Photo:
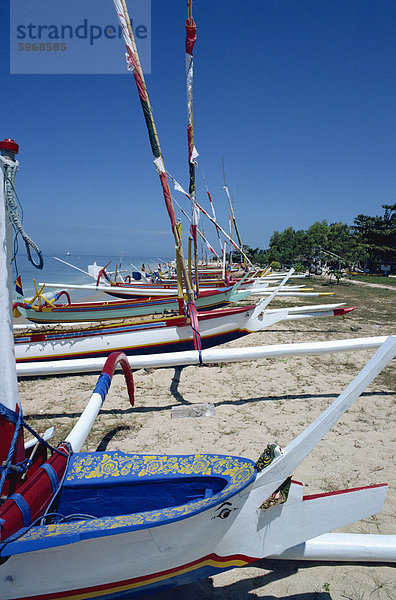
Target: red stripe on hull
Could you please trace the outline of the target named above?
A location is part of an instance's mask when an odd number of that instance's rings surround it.
[[[119,588],[138,587],[139,584],[146,585],[150,585],[150,580],[167,579],[173,577],[184,571],[198,569],[210,562],[217,563],[219,570],[222,566],[225,568],[231,568],[233,563],[237,566],[241,566],[236,563],[246,564],[256,561],[260,557],[251,557],[239,554],[223,557],[213,554],[211,554],[180,566],[143,576],[96,586],[75,589],[63,592],[56,592],[47,594],[21,597],[14,600],[57,600],[69,598],[71,600],[75,597],[80,598],[82,594],[87,598],[93,597],[97,594],[104,595],[105,592],[112,593],[113,588]],[[225,563],[230,563],[229,567]]]
[[[383,484],[378,484],[360,487],[341,490],[329,492],[303,496],[303,501],[317,499],[322,497],[326,497],[334,495],[338,495],[352,492],[378,488],[381,487],[386,487],[389,485],[386,483],[381,483]]]

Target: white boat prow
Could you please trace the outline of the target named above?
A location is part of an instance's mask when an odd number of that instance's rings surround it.
[[[396,354],[396,336],[389,336],[366,365],[351,383],[315,421],[290,443],[286,446],[281,455],[274,459],[272,463],[258,475],[254,486],[262,488],[265,495],[267,489],[269,494],[274,482],[279,485],[294,472],[297,467],[344,413]]]

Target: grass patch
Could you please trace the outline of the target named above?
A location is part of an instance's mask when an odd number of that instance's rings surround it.
[[[355,275],[351,276],[348,276],[348,279],[353,280],[361,281],[366,283],[377,284],[387,285],[396,287],[396,277],[387,277],[380,275]]]
[[[302,304],[306,305],[344,303],[344,306],[356,306],[357,310],[349,314],[345,317],[352,327],[360,325],[360,322],[376,324],[382,326],[388,326],[395,322],[394,316],[395,312],[395,295],[393,290],[355,285],[347,280],[342,280],[340,284],[336,284],[335,282],[329,283],[328,278],[322,277],[315,277],[306,282],[308,286],[314,288],[314,291],[325,291],[333,293],[335,295],[325,297],[283,298],[279,300],[275,299],[271,304],[271,308],[279,308]],[[378,278],[392,281],[396,281],[391,278]],[[381,335],[380,331],[377,335]]]

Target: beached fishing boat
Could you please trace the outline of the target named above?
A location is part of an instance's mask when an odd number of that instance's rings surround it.
[[[96,265],[88,265],[88,271],[83,270],[76,266],[55,257],[54,258],[77,270],[82,272],[95,279],[96,284],[68,284],[60,282],[40,282],[40,286],[50,289],[63,290],[75,290],[93,293],[99,291],[118,297],[128,298],[157,296],[162,295],[178,295],[178,280],[173,272],[171,278],[164,278],[159,271],[154,273],[149,280],[146,276],[139,281],[128,275],[120,279],[107,272],[106,267],[100,267]],[[205,278],[200,282],[199,291],[208,291],[215,289],[236,286],[241,291],[261,291],[271,293],[278,282],[282,280],[285,273],[273,275],[270,268],[263,270],[253,268],[246,272],[239,272],[237,277],[230,277],[229,273],[225,279],[224,273],[218,274],[213,278]],[[297,292],[305,288],[305,292],[313,290],[301,284],[291,286],[285,285],[281,292]],[[315,293],[314,296],[327,296],[333,294],[325,293]],[[301,277],[297,274],[291,274],[288,279]]]
[[[2,596],[5,600],[39,600],[135,597],[202,579],[228,569],[244,565],[266,556],[277,555],[329,531],[381,511],[388,485],[382,484],[313,495],[303,495],[303,484],[292,479],[293,471],[396,353],[396,339],[389,338],[345,391],[302,433],[283,450],[274,444],[269,444],[256,462],[232,455],[202,454],[185,455],[127,454],[121,451],[87,452],[80,451],[106,396],[116,364],[121,363],[126,377],[131,404],[134,404],[133,379],[126,358],[121,352],[110,356],[84,412],[71,432],[46,461],[43,448],[31,465],[21,459],[23,444],[22,413],[0,403],[0,424],[8,429],[0,445],[0,459],[7,459],[4,471],[13,490],[1,506],[0,578],[3,583]],[[395,542],[386,539],[387,556],[394,560]],[[46,576],[42,576],[41,565],[47,565]]]
[[[17,364],[28,364],[43,365],[48,361],[82,359],[107,356],[111,351],[122,350],[128,356],[177,351],[188,351],[194,349],[194,330],[182,315],[158,318],[154,317],[125,323],[64,325],[45,326],[23,325],[14,328],[15,354]],[[250,333],[263,330],[279,321],[345,315],[354,308],[345,308],[338,304],[297,307],[281,309],[265,309],[268,298],[252,306],[221,309],[217,311],[200,312],[198,316],[200,349],[206,349],[242,337]]]
[[[103,321],[125,319],[138,316],[157,314],[178,314],[184,310],[184,300],[180,303],[176,296],[159,296],[154,299],[149,298],[107,301],[83,302],[71,302],[67,291],[63,291],[55,295],[53,299],[48,299],[41,295],[38,303],[33,301],[27,302],[22,295],[17,293],[17,301],[13,306],[14,312],[32,322],[40,324]],[[214,289],[201,292],[195,301],[198,310],[211,310],[223,307],[246,298],[250,295],[250,291],[238,292],[238,285],[231,287]],[[63,294],[66,298],[68,303],[57,303]],[[21,288],[17,280],[17,290]]]
[[[133,380],[124,355],[115,354],[110,357],[84,412],[70,434],[47,461],[36,460],[27,472],[26,481],[13,481],[16,491],[1,506],[0,574],[4,600],[72,598],[105,598],[132,597],[194,581],[272,554],[280,554],[291,547],[380,510],[388,487],[384,484],[309,496],[303,496],[303,485],[291,478],[293,471],[396,352],[396,341],[389,338],[353,382],[318,419],[283,450],[271,443],[256,462],[232,455],[198,454],[184,456],[126,454],[122,452],[79,452],[105,398],[116,363],[120,361],[126,374],[130,399],[133,404]],[[21,418],[15,410],[2,406],[1,422],[12,429]],[[3,439],[0,458],[9,457],[9,450]],[[38,566],[43,564],[49,566],[44,579]],[[18,472],[9,461],[9,474]],[[17,440],[22,443],[20,429]]]
[[[40,286],[44,286],[49,289],[62,290],[76,290],[80,292],[91,293],[101,292],[114,297],[126,299],[137,298],[151,298],[163,296],[178,296],[178,288],[174,283],[164,284],[160,283],[156,284],[151,284],[143,283],[138,285],[125,283],[92,285],[94,284],[67,284],[60,282],[40,282]],[[200,293],[210,291],[214,289],[223,289],[232,285],[239,285],[239,294],[247,291],[255,295],[269,295],[274,291],[275,285],[279,279],[275,280],[271,280],[272,286],[268,283],[242,282],[233,282],[226,284],[223,280],[217,285],[200,285]],[[321,297],[333,296],[333,293],[325,292],[315,292],[304,289],[304,286],[286,286],[279,293],[280,296]]]

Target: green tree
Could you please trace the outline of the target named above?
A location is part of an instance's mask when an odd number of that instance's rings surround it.
[[[321,247],[327,248],[328,245],[329,227],[326,221],[324,220],[320,222],[318,221],[309,227],[307,231],[307,246],[309,250],[311,255],[316,252]]]
[[[383,205],[385,212],[383,216],[372,217],[365,215],[359,215],[355,218],[353,227],[341,222],[328,224],[326,220],[314,222],[307,230],[294,230],[292,226],[285,228],[282,232],[275,230],[271,236],[268,251],[257,248],[244,247],[245,252],[253,263],[263,266],[275,261],[282,265],[291,266],[298,264],[308,266],[319,258],[324,259],[333,270],[339,270],[345,267],[352,268],[356,263],[361,262],[365,265],[367,261],[377,265],[383,262],[391,263],[396,271],[396,204],[392,205]],[[235,260],[238,260],[238,253],[234,253]]]
[[[301,253],[303,245],[302,241],[304,237],[304,231],[295,231],[292,227],[288,227],[281,233],[275,230],[271,237],[269,250],[267,254],[268,262],[277,261],[283,264],[290,265],[295,261],[297,256]]]
[[[275,260],[287,265],[292,265],[298,262],[307,266],[316,262],[316,259],[321,258],[336,268],[340,268],[350,266],[365,256],[365,247],[349,226],[340,222],[329,225],[325,220],[315,222],[306,230],[295,230],[291,227],[287,228],[282,232],[275,231],[270,240],[270,246],[267,256],[268,262]]]
[[[362,245],[366,249],[368,256],[368,263],[371,268],[378,268],[381,263],[389,263],[396,269],[396,204],[392,205],[382,205],[384,212],[384,216],[371,216],[360,214],[354,220],[353,230],[355,231],[357,237]]]

